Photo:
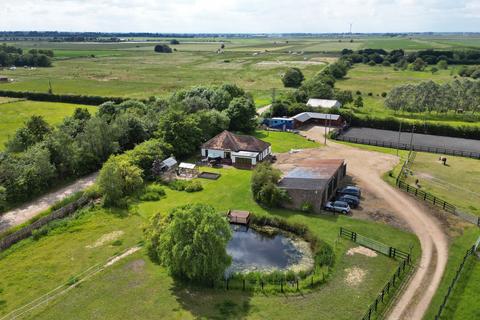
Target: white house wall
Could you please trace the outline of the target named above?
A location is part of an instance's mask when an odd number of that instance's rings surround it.
[[[221,158],[225,158],[225,152],[222,150],[206,149],[202,149],[202,156],[207,157],[207,156],[211,158],[216,158],[220,157]],[[208,150],[208,154],[207,152]]]

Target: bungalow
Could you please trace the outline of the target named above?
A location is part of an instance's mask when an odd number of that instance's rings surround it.
[[[338,101],[336,100],[320,99],[316,99],[312,98],[308,100],[307,105],[313,108],[329,108],[327,109],[334,108],[339,108],[343,105]]]
[[[219,134],[205,143],[201,147],[201,155],[206,158],[211,159],[220,159],[225,163],[230,163],[237,167],[245,168],[249,168],[266,159],[271,155],[271,145],[268,143],[252,136],[235,134],[228,131],[224,131]]]
[[[285,174],[278,184],[279,187],[287,192],[291,200],[283,205],[287,208],[296,209],[302,209],[305,205],[309,205],[315,213],[320,213],[331,197],[335,195],[336,191],[346,174],[346,165],[344,159],[308,159],[295,162],[296,167]]]

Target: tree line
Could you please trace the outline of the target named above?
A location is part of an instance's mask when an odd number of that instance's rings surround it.
[[[236,85],[226,84],[218,87],[196,87],[189,90],[182,90],[165,99],[155,99],[146,103],[137,101],[107,102],[100,105],[97,114],[91,115],[86,109],[78,108],[72,115],[56,126],[50,126],[42,117],[34,116],[7,141],[5,151],[0,154],[0,199],[5,198],[4,207],[27,200],[60,182],[96,171],[108,160],[111,174],[105,176],[112,178],[115,184],[122,186],[119,193],[121,197],[132,191],[141,179],[149,179],[152,175],[151,171],[154,160],[172,155],[183,158],[196,152],[201,144],[225,129],[236,131],[251,132],[256,126],[256,111],[252,98]]]
[[[385,101],[385,106],[390,109],[397,111],[418,112],[436,112],[443,113],[449,111],[469,111],[473,113],[477,112],[480,108],[480,82],[464,79],[458,79],[448,83],[439,84],[430,80],[416,84],[411,84],[401,85],[393,88],[388,95]]]
[[[4,43],[5,44],[0,45],[0,67],[18,66],[41,67],[51,67],[51,59],[54,55],[52,50],[32,49],[25,53],[21,50],[23,49],[12,46],[10,46]]]
[[[341,59],[348,61],[353,64],[362,63],[373,65],[381,64],[387,66],[394,64],[395,67],[402,68],[406,68],[410,65],[419,70],[423,70],[426,65],[434,65],[438,64],[440,68],[445,68],[450,64],[480,64],[480,50],[438,50],[430,49],[407,53],[402,49],[396,49],[391,51],[387,51],[383,49],[363,49],[355,51],[348,49],[343,49]],[[418,68],[420,64],[424,68]]]
[[[330,64],[311,78],[306,80],[300,70],[296,68],[291,68],[282,76],[282,80],[285,86],[291,87],[295,87],[296,89],[277,100],[273,102],[271,108],[264,115],[267,117],[274,117],[293,116],[302,112],[319,110],[305,105],[310,98],[329,99],[334,99],[343,104],[347,104],[353,102],[353,96],[351,91],[336,89],[334,86],[337,79],[341,79],[345,77],[351,65],[348,61],[340,61]]]

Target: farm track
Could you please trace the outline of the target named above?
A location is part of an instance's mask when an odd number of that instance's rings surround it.
[[[21,206],[5,213],[0,216],[0,232],[25,222],[47,209],[57,202],[67,197],[92,185],[97,177],[98,173],[95,173],[82,178],[69,185],[45,195],[40,197]]]
[[[277,166],[284,170],[295,166],[296,161],[313,157],[320,158],[344,158],[347,163],[347,171],[361,187],[371,194],[385,202],[397,218],[401,219],[416,234],[420,241],[422,253],[416,270],[410,281],[391,309],[387,319],[422,319],[439,285],[445,269],[448,257],[448,244],[447,237],[443,231],[438,220],[424,207],[414,199],[382,180],[382,175],[391,169],[398,162],[398,158],[390,155],[358,149],[329,141],[328,146],[320,149],[309,149],[295,154],[282,154],[278,156]],[[324,127],[312,127],[303,132],[305,136],[316,141],[323,142]]]

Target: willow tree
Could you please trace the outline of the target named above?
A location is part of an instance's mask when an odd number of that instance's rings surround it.
[[[231,238],[231,230],[225,216],[215,211],[213,207],[201,204],[192,204],[175,208],[167,215],[156,214],[152,217],[151,225],[146,231],[149,244],[149,253],[151,257],[165,267],[172,276],[192,281],[208,283],[222,277],[224,272],[231,262],[231,257],[227,254],[226,247],[228,242]]]

